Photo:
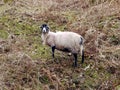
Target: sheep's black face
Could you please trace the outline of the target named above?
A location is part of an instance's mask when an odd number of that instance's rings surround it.
[[[49,31],[49,26],[48,28],[47,24],[42,24],[41,28],[40,26],[42,33],[48,33]]]

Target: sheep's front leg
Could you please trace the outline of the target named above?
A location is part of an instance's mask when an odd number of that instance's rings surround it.
[[[77,67],[77,54],[75,52],[73,55],[75,60],[74,65],[74,67]]]
[[[55,46],[52,46],[52,57],[54,58]]]

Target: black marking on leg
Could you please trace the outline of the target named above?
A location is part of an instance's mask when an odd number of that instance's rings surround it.
[[[74,67],[77,67],[77,54],[76,53],[72,55],[74,55],[75,62],[74,63]]]
[[[52,57],[54,58],[55,46],[52,46]]]
[[[84,63],[84,51],[82,51],[82,62],[80,63]]]

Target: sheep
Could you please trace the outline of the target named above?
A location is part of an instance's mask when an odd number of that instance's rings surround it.
[[[75,68],[76,66],[77,68],[77,62],[78,58],[77,60],[77,55],[80,51],[81,48],[82,63],[84,62],[84,47],[83,49],[84,38],[80,35],[76,33],[72,32],[59,32],[61,31],[54,33],[56,32],[51,32],[47,24],[42,24],[40,28],[41,28],[42,35],[41,36],[41,37],[43,44],[50,46],[52,50],[52,55],[53,59],[55,57],[54,55],[55,49],[60,50],[58,51],[68,52],[72,53],[74,57],[75,60],[73,64]]]

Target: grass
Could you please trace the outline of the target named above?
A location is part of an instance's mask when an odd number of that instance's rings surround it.
[[[7,39],[8,35],[8,33],[4,30],[0,30],[0,37],[6,39]]]
[[[12,0],[8,3],[8,0],[0,7],[0,13],[1,11],[0,18],[0,76],[4,78],[0,78],[0,89],[5,90],[15,89],[16,90],[24,90],[28,89],[33,90],[45,90],[55,88],[59,90],[73,89],[82,89],[86,90],[90,89],[97,90],[111,89],[115,89],[119,90],[120,83],[119,78],[119,53],[120,55],[119,48],[119,29],[120,27],[118,9],[115,7],[119,6],[116,1],[102,0],[104,1],[98,0],[92,0],[81,2],[69,1],[71,2],[63,1],[58,0],[52,1],[53,3],[46,2],[46,5],[50,6],[45,8],[43,4],[41,8],[42,1],[40,2],[34,3],[35,8],[30,9],[32,0],[28,2],[27,0],[21,2],[21,0],[17,1],[13,1],[19,4],[12,3]],[[55,55],[56,57],[54,62],[51,55],[51,48],[42,45],[40,35],[41,33],[39,27],[43,23],[48,23],[52,31],[71,31],[76,32],[82,35],[86,39],[85,46],[85,63],[81,65],[81,58],[79,55],[78,68],[72,68],[73,57],[58,51],[56,51]],[[93,34],[85,33],[92,28],[96,30]],[[96,46],[95,42],[99,42],[100,39],[101,43],[99,43],[100,47]],[[99,33],[104,33],[106,37],[99,36]],[[106,57],[100,57],[100,53]],[[14,36],[13,38],[10,38],[10,34]],[[115,10],[111,12],[114,7]],[[101,4],[104,7],[100,7]],[[97,52],[98,49],[101,52]],[[9,50],[4,49],[8,48]],[[77,10],[80,9],[80,11]],[[107,37],[107,39],[104,38]]]

